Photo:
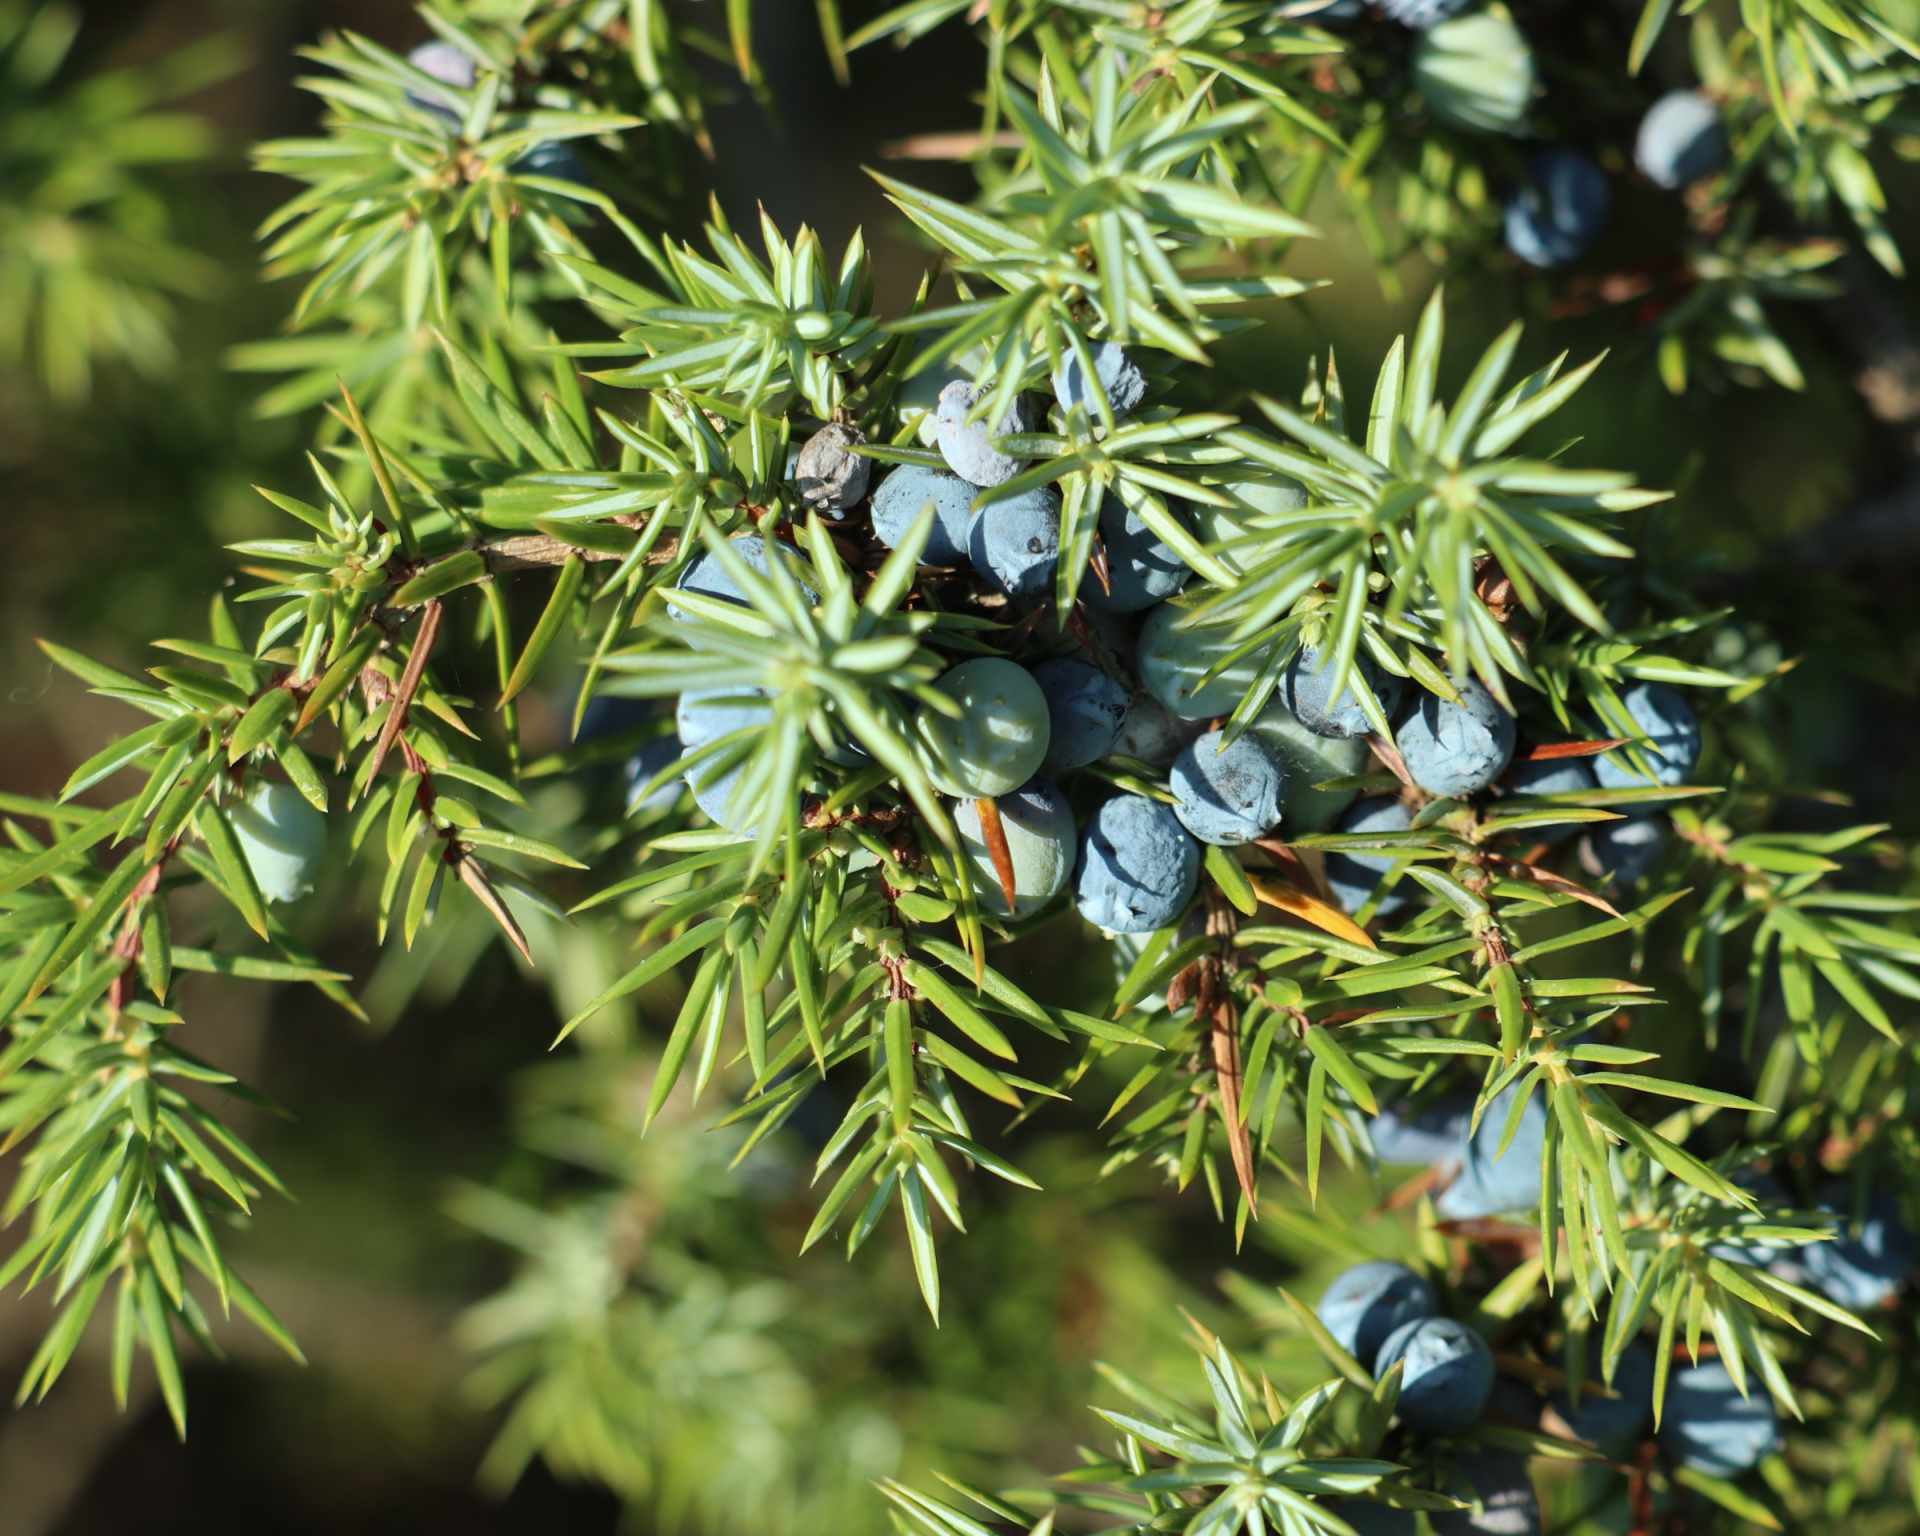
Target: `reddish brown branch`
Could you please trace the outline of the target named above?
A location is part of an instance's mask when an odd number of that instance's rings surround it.
[[[437,598],[424,603],[414,643],[406,667],[394,692],[388,715],[377,743],[368,776],[369,781],[376,776],[404,725],[412,702],[416,694],[436,640],[444,609]]]

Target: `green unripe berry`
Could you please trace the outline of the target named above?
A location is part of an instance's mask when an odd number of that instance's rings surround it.
[[[1364,738],[1332,738],[1313,733],[1275,699],[1253,723],[1252,729],[1285,762],[1290,776],[1286,812],[1288,829],[1297,835],[1327,830],[1355,798],[1357,790],[1331,791],[1313,787],[1324,781],[1355,776],[1364,771],[1370,755]]]
[[[961,706],[958,719],[928,709],[920,716],[920,732],[930,776],[941,791],[959,798],[1000,796],[1020,787],[1039,770],[1049,742],[1049,715],[1044,695],[1030,674],[1015,663],[999,658],[983,657],[965,661],[950,669],[933,685]]]
[[[327,820],[291,784],[259,779],[240,803],[229,808],[228,817],[255,883],[263,897],[270,902],[291,902],[311,892],[327,847]]]
[[[1497,6],[1446,20],[1422,34],[1411,61],[1415,84],[1437,118],[1469,132],[1514,134],[1520,131],[1537,84],[1533,51],[1504,8]]]
[[[1199,625],[1177,628],[1189,610],[1163,604],[1151,612],[1138,638],[1137,665],[1142,684],[1170,713],[1187,720],[1209,719],[1230,713],[1258,679],[1262,649],[1258,647],[1228,664],[1218,675],[1208,678],[1213,669],[1238,648],[1227,625]]]

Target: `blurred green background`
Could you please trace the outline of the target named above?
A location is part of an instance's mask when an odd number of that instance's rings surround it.
[[[192,1370],[190,1443],[180,1449],[149,1386],[117,1416],[98,1339],[46,1405],[0,1417],[0,1533],[165,1532],[254,1519],[277,1531],[667,1531],[700,1522],[709,1496],[764,1480],[779,1508],[728,1529],[879,1528],[864,1478],[947,1466],[982,1480],[1069,1463],[1098,1356],[1164,1383],[1185,1382],[1179,1305],[1277,1360],[1293,1349],[1267,1307],[1236,1305],[1221,1277],[1234,1268],[1253,1296],[1328,1263],[1308,1223],[1275,1207],[1238,1260],[1199,1190],[1177,1200],[1139,1169],[1097,1186],[1096,1108],[1040,1115],[1010,1149],[1047,1192],[1005,1195],[987,1181],[969,1196],[976,1230],[945,1243],[946,1326],[928,1328],[896,1233],[883,1233],[849,1266],[826,1245],[794,1258],[812,1210],[797,1133],[729,1171],[733,1142],[688,1108],[639,1148],[623,1130],[671,995],[650,994],[557,1060],[544,1051],[566,1002],[590,994],[614,952],[605,936],[536,934],[553,974],[523,976],[477,926],[443,923],[413,957],[377,954],[361,885],[344,872],[299,919],[330,961],[368,979],[369,1029],[308,996],[227,987],[191,995],[192,1045],[288,1108],[240,1123],[299,1197],[267,1205],[237,1248],[241,1266],[301,1340],[311,1364],[299,1370],[235,1329],[236,1358]],[[224,542],[278,530],[251,483],[300,489],[306,421],[261,421],[250,410],[262,382],[225,367],[229,347],[277,332],[291,294],[257,281],[249,231],[288,191],[245,167],[251,141],[311,130],[316,103],[294,87],[294,47],[329,26],[350,26],[403,50],[422,34],[399,0],[110,0],[82,7],[72,74],[156,59],[212,33],[232,39],[241,67],[190,100],[221,146],[212,169],[165,172],[186,212],[177,236],[208,258],[208,281],[177,309],[177,360],[158,378],[104,365],[84,403],[53,402],[35,377],[0,370],[0,784],[46,795],[125,718],[57,672],[31,642],[45,634],[132,668],[153,635],[201,633],[208,595],[232,579]],[[1861,815],[1915,831],[1920,493],[1910,484],[1920,407],[1865,403],[1857,339],[1810,308],[1782,318],[1809,380],[1805,393],[1727,387],[1669,396],[1627,309],[1545,319],[1545,286],[1500,267],[1452,274],[1452,353],[1469,355],[1519,307],[1534,321],[1527,356],[1612,347],[1615,356],[1568,414],[1583,462],[1622,464],[1682,495],[1647,524],[1650,569],[1741,608],[1804,662],[1782,684],[1770,742],[1797,781],[1851,795]],[[632,1410],[632,1439],[663,1447],[632,1470],[628,1501],[535,1467],[515,1483],[484,1457],[500,1422],[461,1345],[514,1318],[466,1312],[516,1273],[507,1251],[473,1231],[508,1219],[480,1185],[577,1215],[566,1234],[630,1234],[652,1291],[634,1337],[658,1390]],[[979,57],[959,33],[903,55],[858,57],[851,89],[831,81],[807,5],[785,0],[757,8],[776,115],[737,99],[717,111],[712,188],[736,222],[762,202],[782,226],[811,221],[834,249],[860,224],[875,247],[884,307],[905,301],[921,255],[863,174],[903,135],[970,126]],[[1222,355],[1219,397],[1298,390],[1310,357],[1336,347],[1349,396],[1364,398],[1374,361],[1437,276],[1411,268],[1394,298],[1338,235],[1299,247],[1296,272],[1337,280]],[[0,1381],[17,1378],[46,1321],[40,1297],[0,1303]],[[1663,211],[1629,193],[1599,265],[1660,234]],[[1905,490],[1905,529],[1856,546],[1858,504]],[[1884,289],[1889,311],[1866,328],[1897,374],[1912,292]],[[1056,943],[1006,966],[1052,996],[1068,996]],[[543,1228],[548,1278],[570,1284],[589,1265]],[[540,814],[577,818],[605,785],[550,790]],[[965,172],[923,163],[903,173],[964,196]],[[590,1364],[622,1342],[590,1328],[570,1339]],[[1334,1192],[1363,1213],[1371,1191]]]

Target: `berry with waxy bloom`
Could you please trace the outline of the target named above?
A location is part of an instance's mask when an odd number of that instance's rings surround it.
[[[1046,660],[1032,668],[1032,675],[1045,697],[1049,716],[1049,744],[1042,767],[1049,773],[1062,773],[1099,761],[1111,753],[1129,712],[1128,690],[1099,668],[1075,658],[1064,657]]]
[[[1328,886],[1343,910],[1350,914],[1358,911],[1379,885],[1380,877],[1398,861],[1392,852],[1355,851],[1328,851],[1324,864]],[[1390,798],[1376,798],[1359,801],[1335,822],[1333,830],[1340,834],[1391,833],[1404,832],[1411,826],[1412,814],[1401,800]],[[1406,881],[1402,880],[1380,897],[1376,911],[1383,919],[1406,905]]]
[[[1242,845],[1264,835],[1280,821],[1287,790],[1285,762],[1251,730],[1227,741],[1222,731],[1208,731],[1189,745],[1176,758],[1169,777],[1176,817],[1201,842],[1221,846]]]
[[[1505,771],[1513,754],[1517,734],[1515,720],[1476,680],[1467,679],[1456,685],[1460,696],[1458,704],[1423,690],[1415,707],[1395,726],[1395,739],[1408,772],[1419,787],[1438,797],[1465,797],[1487,788]]]
[[[1424,1277],[1402,1263],[1372,1259],[1347,1268],[1332,1281],[1316,1307],[1316,1314],[1337,1343],[1369,1371],[1388,1337],[1405,1324],[1433,1316],[1438,1308],[1434,1292]]]
[[[1119,342],[1106,340],[1088,345],[1093,359],[1093,375],[1116,420],[1124,419],[1139,405],[1146,392],[1146,377]],[[1069,348],[1054,371],[1051,380],[1055,397],[1063,412],[1081,408],[1097,420],[1099,413],[1093,390],[1078,352]]]
[[[1059,557],[1059,505],[1057,496],[1049,487],[1038,487],[985,505],[973,514],[968,530],[967,553],[976,571],[1001,592],[1017,600],[1038,600],[1051,592]]]
[[[967,561],[967,533],[974,514],[972,504],[977,488],[948,471],[917,465],[900,465],[888,473],[874,493],[869,508],[874,535],[889,548],[897,548],[926,504],[933,503],[935,519],[920,558],[923,564],[942,566],[960,565]]]
[[[260,895],[270,903],[292,902],[312,891],[327,848],[327,819],[292,784],[263,778],[255,780],[243,799],[227,808],[227,817]]]
[[[987,488],[1005,483],[1025,467],[1025,462],[994,447],[995,440],[1027,432],[1032,428],[1027,404],[1019,396],[996,423],[972,414],[984,392],[956,379],[941,390],[936,411],[936,441],[951,471],[977,487]]]
[[[1526,180],[1506,203],[1503,216],[1505,243],[1517,257],[1535,267],[1547,269],[1565,266],[1579,259],[1605,230],[1611,206],[1611,194],[1605,175],[1589,157],[1572,150],[1548,149],[1532,158]]]
[[[1659,1432],[1660,1445],[1680,1464],[1719,1478],[1736,1477],[1753,1467],[1778,1444],[1779,1434],[1777,1413],[1764,1385],[1751,1380],[1748,1395],[1742,1396],[1721,1360],[1713,1359],[1673,1371],[1667,1383]]]
[[[1150,933],[1175,921],[1190,903],[1197,885],[1200,857],[1199,847],[1167,806],[1139,795],[1122,794],[1103,803],[1083,829],[1075,875],[1076,904],[1084,917],[1106,931],[1121,933]]]
[[[1717,173],[1729,160],[1729,140],[1717,105],[1703,93],[1695,90],[1678,89],[1665,94],[1644,114],[1635,139],[1635,164],[1656,186],[1672,191]]]
[[[1653,785],[1673,786],[1684,783],[1697,765],[1702,751],[1702,736],[1698,718],[1684,694],[1665,683],[1640,681],[1620,691],[1620,699],[1635,726],[1645,739],[1600,755],[1594,762],[1594,771],[1600,785],[1610,788],[1641,788]]]
[[[1475,1330],[1450,1317],[1428,1317],[1405,1322],[1385,1339],[1373,1365],[1375,1376],[1382,1376],[1397,1363],[1403,1368],[1397,1413],[1411,1428],[1427,1434],[1454,1434],[1469,1430],[1478,1422],[1493,1388],[1494,1366],[1488,1345]]]
[[[1316,647],[1302,646],[1283,673],[1276,694],[1285,708],[1313,733],[1338,740],[1368,735],[1372,730],[1352,683],[1356,675],[1375,696],[1384,714],[1390,716],[1398,709],[1404,688],[1403,679],[1378,667],[1368,658],[1357,654],[1337,696],[1333,693],[1334,672],[1327,654]]]

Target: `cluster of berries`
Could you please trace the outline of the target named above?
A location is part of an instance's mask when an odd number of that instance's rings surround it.
[[[1471,1099],[1451,1095],[1420,1105],[1391,1105],[1368,1119],[1364,1129],[1375,1157],[1382,1165],[1426,1168],[1445,1181],[1434,1203],[1441,1219],[1458,1221],[1535,1211],[1541,1198],[1540,1167],[1547,1117],[1538,1095],[1528,1098],[1510,1135],[1514,1088],[1493,1099],[1474,1128]],[[1729,1240],[1713,1244],[1710,1251],[1724,1261],[1764,1266],[1797,1284],[1810,1285],[1838,1304],[1860,1312],[1883,1306],[1920,1265],[1920,1244],[1900,1220],[1897,1203],[1881,1192],[1859,1211],[1845,1186],[1831,1183],[1817,1189],[1811,1212],[1835,1228],[1834,1238],[1802,1246],[1766,1240]],[[1792,1207],[1795,1201],[1774,1178],[1742,1173],[1734,1179],[1770,1208]]]
[[[1832,1239],[1801,1245],[1761,1239],[1732,1239],[1710,1245],[1711,1254],[1726,1261],[1762,1267],[1793,1283],[1812,1287],[1834,1302],[1858,1313],[1884,1307],[1920,1267],[1920,1244],[1901,1218],[1897,1201],[1884,1191],[1872,1193],[1861,1207],[1845,1184],[1827,1181],[1816,1190],[1811,1212],[1821,1221],[1833,1224]],[[1738,1175],[1735,1180],[1767,1206],[1794,1206],[1794,1199],[1773,1177]]]
[[[1098,515],[1102,562],[1082,583],[1082,623],[1053,652],[960,659],[934,684],[958,709],[920,712],[916,743],[931,782],[946,796],[982,889],[1015,919],[1039,913],[1070,887],[1081,915],[1111,935],[1149,934],[1179,920],[1196,894],[1204,846],[1239,847],[1278,834],[1405,832],[1419,795],[1356,799],[1376,722],[1390,723],[1399,760],[1419,794],[1452,800],[1497,788],[1506,795],[1578,797],[1599,788],[1683,783],[1700,757],[1700,727],[1684,697],[1666,684],[1636,682],[1621,693],[1639,739],[1596,758],[1516,759],[1517,721],[1475,680],[1445,700],[1361,654],[1337,696],[1323,650],[1308,643],[1291,658],[1263,712],[1232,738],[1215,723],[1232,712],[1261,674],[1260,652],[1238,655],[1226,628],[1188,623],[1186,562],[1111,493]],[[1026,466],[1003,449],[1038,416],[1024,395],[995,423],[979,418],[975,387],[955,377],[929,403],[922,424],[943,465],[899,464],[877,481],[856,429],[832,422],[815,431],[787,461],[796,500],[856,534],[862,512],[876,542],[893,548],[929,504],[934,525],[921,557],[927,567],[970,572],[975,592],[1029,609],[1051,600],[1060,554],[1059,498],[1045,485],[975,507],[981,489],[1005,484]],[[674,736],[654,735],[628,762],[629,791],[647,790],[647,810],[665,810],[679,795],[668,771],[681,761],[697,807],[714,823],[746,836],[761,812],[735,794],[747,765],[718,744],[772,720],[768,695],[723,689],[688,691],[677,700]],[[287,901],[307,889],[324,842],[324,822],[290,785],[260,783],[235,823],[264,895]],[[1222,486],[1234,507],[1169,510],[1228,561],[1258,548],[1257,516],[1303,505],[1301,487],[1279,479]],[[1580,845],[1587,872],[1626,884],[1643,877],[1667,840],[1661,818],[1644,814],[1601,824]],[[1390,852],[1352,851],[1324,859],[1325,890],[1348,913],[1392,914],[1407,901],[1404,886],[1381,883],[1396,861]],[[1117,418],[1133,412],[1147,396],[1148,378],[1125,350],[1109,341],[1086,349],[1099,390]],[[808,603],[819,602],[799,550],[764,532],[735,536],[731,550],[762,575],[778,561]],[[716,555],[704,552],[680,570],[676,589],[740,604],[748,598]],[[1087,410],[1091,388],[1076,347],[1050,382],[1066,416]],[[1111,793],[1114,774],[1078,774],[1101,763],[1165,776],[1165,794]],[[843,732],[826,758],[856,768],[865,755]],[[1023,646],[1041,652],[1040,626],[1022,625]]]
[[[1444,1314],[1429,1280],[1404,1264],[1378,1259],[1357,1264],[1338,1275],[1323,1296],[1316,1313],[1337,1344],[1378,1378],[1398,1365],[1402,1373],[1396,1411],[1409,1432],[1422,1437],[1467,1435],[1487,1412],[1496,1388],[1495,1361],[1486,1339],[1472,1327]],[[1467,1509],[1429,1513],[1430,1526],[1437,1536],[1502,1533],[1520,1536],[1540,1531],[1540,1509],[1523,1459],[1513,1453],[1470,1448],[1452,1462],[1446,1490],[1466,1503]],[[1336,1503],[1331,1509],[1358,1532],[1412,1536],[1416,1529],[1413,1513],[1353,1499]]]
[[[1404,1264],[1375,1259],[1352,1266],[1331,1282],[1315,1311],[1333,1339],[1376,1377],[1401,1365],[1400,1420],[1418,1436],[1467,1436],[1484,1415],[1586,1441],[1610,1457],[1624,1457],[1643,1439],[1651,1422],[1654,1356],[1642,1340],[1623,1350],[1608,1388],[1590,1386],[1574,1398],[1563,1388],[1546,1403],[1521,1382],[1499,1377],[1482,1334],[1443,1314],[1430,1281]],[[1546,1116],[1537,1096],[1527,1100],[1515,1121],[1511,1088],[1488,1105],[1475,1128],[1469,1098],[1451,1096],[1420,1106],[1391,1106],[1366,1120],[1365,1131],[1379,1164],[1427,1168],[1440,1181],[1435,1213],[1453,1222],[1533,1212],[1538,1206]],[[1857,1210],[1844,1187],[1823,1187],[1815,1208],[1835,1229],[1833,1238],[1802,1246],[1763,1239],[1716,1241],[1708,1251],[1725,1262],[1764,1266],[1857,1312],[1886,1305],[1920,1264],[1920,1246],[1884,1194]],[[1658,1444],[1678,1464],[1723,1479],[1752,1469],[1780,1440],[1775,1409],[1764,1388],[1742,1394],[1719,1359],[1677,1366],[1669,1375]],[[1477,1508],[1429,1516],[1436,1532],[1538,1532],[1539,1512],[1523,1460],[1511,1455],[1472,1449],[1455,1461],[1453,1492]],[[1339,1509],[1358,1531],[1411,1532],[1412,1515],[1357,1501]],[[1765,1175],[1735,1176],[1769,1208],[1792,1204],[1784,1188]]]
[[[1691,776],[1701,753],[1700,723],[1683,695],[1667,684],[1640,682],[1623,689],[1620,697],[1642,738],[1590,759],[1575,757],[1514,760],[1517,722],[1475,681],[1461,683],[1457,704],[1426,692],[1394,724],[1394,739],[1409,777],[1420,790],[1440,799],[1472,796],[1497,785],[1508,795],[1578,797],[1598,789],[1681,785]],[[1600,824],[1582,840],[1579,859],[1588,874],[1626,887],[1649,873],[1667,843],[1666,819],[1641,807],[1621,819]],[[1333,853],[1324,861],[1329,888],[1347,912],[1357,912],[1396,861],[1390,853]],[[1371,797],[1350,806],[1332,825],[1338,833],[1389,834],[1408,831],[1415,814],[1405,798]],[[1316,657],[1304,650],[1290,671],[1283,694],[1309,722],[1332,720],[1303,697]],[[1382,706],[1391,712],[1402,691],[1398,678],[1362,668]],[[1375,912],[1389,917],[1406,903],[1404,887],[1379,891]],[[1361,733],[1367,727],[1344,694],[1342,721]],[[1570,826],[1543,834],[1550,845],[1572,836]]]
[[[957,717],[925,710],[917,721],[917,746],[935,788],[954,799],[954,820],[983,890],[997,889],[997,872],[982,817],[982,802],[992,801],[1013,874],[1011,916],[1023,918],[1047,906],[1072,883],[1080,912],[1110,933],[1150,933],[1177,919],[1195,895],[1202,843],[1246,843],[1277,825],[1286,777],[1276,757],[1254,743],[1227,748],[1198,721],[1222,709],[1183,698],[1169,711],[1081,654],[1055,654],[1022,662],[990,655],[958,661],[933,685],[958,705]],[[925,423],[945,467],[900,464],[869,490],[871,464],[851,427],[830,423],[809,437],[788,462],[798,499],[832,522],[846,524],[864,504],[877,542],[895,548],[928,505],[935,519],[920,559],[930,568],[971,568],[981,588],[1015,604],[1039,604],[1053,593],[1060,552],[1059,497],[1046,486],[973,507],[980,490],[1003,485],[1026,466],[997,445],[1034,426],[1032,406],[1022,397],[996,422],[978,416],[979,393],[964,380],[952,379],[941,391]],[[1179,592],[1191,573],[1183,560],[1113,496],[1099,517],[1106,577],[1084,595],[1107,640],[1123,647],[1130,617]],[[1133,793],[1105,797],[1078,820],[1061,777],[1116,756],[1171,768],[1172,804]],[[678,702],[678,744],[685,755],[770,717],[765,698],[689,693]],[[1122,349],[1110,343],[1090,349],[1101,393],[1116,416],[1131,414],[1145,396],[1148,381]],[[712,820],[744,834],[758,809],[733,802],[738,766],[726,774],[687,773],[696,801]],[[780,558],[812,601],[797,552],[760,534],[736,536],[732,548],[757,571]],[[683,571],[677,586],[738,602],[745,598],[711,555],[702,555]],[[1079,357],[1071,356],[1051,381],[1062,412],[1088,409],[1090,392]],[[657,776],[664,746],[629,769],[636,785]],[[1168,608],[1146,628],[1165,635],[1177,613]]]
[[[1315,1312],[1335,1342],[1378,1378],[1398,1364],[1402,1372],[1396,1412],[1406,1431],[1422,1440],[1454,1438],[1445,1490],[1468,1505],[1465,1509],[1428,1514],[1437,1536],[1536,1536],[1541,1529],[1540,1506],[1523,1456],[1478,1445],[1472,1437],[1484,1418],[1528,1430],[1542,1429],[1590,1444],[1607,1456],[1624,1457],[1643,1439],[1651,1422],[1655,1363],[1651,1350],[1637,1339],[1623,1351],[1608,1385],[1590,1378],[1576,1398],[1565,1384],[1545,1400],[1523,1381],[1498,1375],[1490,1344],[1478,1329],[1444,1314],[1431,1282],[1404,1263],[1371,1259],[1344,1270],[1328,1287]],[[1753,1467],[1779,1444],[1780,1431],[1772,1401],[1762,1389],[1743,1396],[1720,1360],[1709,1358],[1670,1371],[1657,1441],[1673,1462],[1719,1478],[1735,1477]],[[1359,1532],[1412,1536],[1416,1517],[1405,1511],[1355,1499],[1335,1508]]]
[[[1225,628],[1189,622],[1187,563],[1111,492],[1097,516],[1102,562],[1082,580],[1080,619],[1061,643],[1037,637],[1046,626],[1014,625],[1021,654],[961,659],[935,682],[959,711],[920,713],[916,744],[933,785],[954,800],[955,822],[987,890],[1013,918],[1037,914],[1070,886],[1079,912],[1109,935],[1143,935],[1178,921],[1195,894],[1205,845],[1235,848],[1278,834],[1404,832],[1417,796],[1356,798],[1376,723],[1387,722],[1408,778],[1425,796],[1460,799],[1498,786],[1505,795],[1576,796],[1600,787],[1682,783],[1700,756],[1700,728],[1683,696],[1665,684],[1633,683],[1621,695],[1643,739],[1593,759],[1515,760],[1518,723],[1477,681],[1463,681],[1451,701],[1417,687],[1362,653],[1337,696],[1323,649],[1307,643],[1290,659],[1264,712],[1232,737],[1217,726],[1253,687],[1265,663],[1258,650],[1242,656]],[[1027,466],[1005,449],[1041,417],[1036,401],[1017,395],[1000,420],[983,420],[975,386],[954,377],[916,414],[941,464],[899,463],[876,480],[855,428],[829,422],[789,455],[786,471],[797,500],[855,536],[862,514],[878,544],[896,548],[925,507],[934,513],[922,565],[967,574],[975,592],[1020,610],[1051,602],[1061,553],[1059,496],[1045,485],[976,506],[981,489],[1004,486]],[[735,802],[744,763],[716,771],[701,751],[772,719],[768,695],[702,690],[677,701],[677,740],[654,740],[629,766],[632,787],[654,783],[682,756],[697,805],[713,822],[746,836],[761,808]],[[1221,486],[1233,509],[1170,507],[1169,514],[1228,561],[1258,549],[1258,514],[1289,511],[1306,501],[1299,485],[1279,479]],[[1606,822],[1581,845],[1590,872],[1627,883],[1644,875],[1666,838],[1656,817]],[[1350,914],[1369,903],[1383,916],[1405,904],[1403,888],[1376,889],[1395,861],[1389,853],[1346,852],[1325,859],[1326,890]],[[1148,377],[1122,347],[1108,341],[1085,349],[1101,394],[1117,419],[1134,411],[1148,395]],[[765,533],[736,535],[731,548],[761,574],[777,559],[809,602],[818,601],[799,551]],[[700,554],[679,573],[677,588],[737,603],[747,598],[713,554]],[[1076,347],[1050,383],[1062,416],[1087,410],[1090,388]],[[1101,763],[1165,776],[1166,794],[1111,793],[1110,774],[1073,775]],[[1009,892],[982,825],[982,801],[993,801],[1014,879]],[[857,766],[861,749],[847,739],[828,758]]]
[[[1608,179],[1598,164],[1580,151],[1558,146],[1541,150],[1531,161],[1525,184],[1505,203],[1503,228],[1507,247],[1520,259],[1537,268],[1555,268],[1576,262],[1596,241],[1606,226],[1612,202]],[[1714,175],[1728,163],[1729,144],[1717,105],[1698,90],[1674,90],[1660,97],[1642,117],[1635,139],[1634,162],[1640,173],[1656,186],[1672,192]]]
[[[1538,81],[1533,49],[1504,5],[1469,8],[1473,0],[1378,0],[1377,8],[1391,21],[1418,33],[1410,65],[1414,84],[1438,121],[1465,132],[1524,137]],[[1554,269],[1577,261],[1605,230],[1613,200],[1607,174],[1587,153],[1562,145],[1547,145],[1532,155],[1522,180],[1504,203],[1503,232],[1509,251],[1531,266]],[[1671,192],[1712,176],[1729,162],[1729,141],[1718,106],[1699,90],[1673,90],[1654,103],[1639,123],[1633,151],[1634,166],[1655,186]],[[1334,0],[1307,18],[1327,27],[1357,20],[1367,9],[1362,0]]]

